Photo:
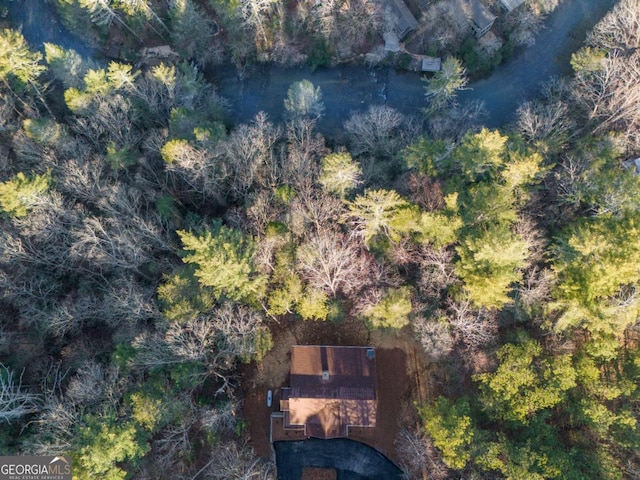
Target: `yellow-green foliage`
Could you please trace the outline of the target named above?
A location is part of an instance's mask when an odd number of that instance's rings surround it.
[[[429,139],[422,137],[417,141],[407,147],[402,151],[402,156],[406,164],[410,168],[417,168],[420,173],[430,176],[436,176],[438,172],[438,165],[448,153],[446,145],[443,140]]]
[[[561,401],[568,390],[576,386],[576,373],[571,363],[571,356],[561,355],[551,358],[545,356],[539,342],[529,339],[520,344],[506,344],[498,350],[499,367],[495,372],[476,375],[474,379],[480,383],[481,399],[485,409],[495,418],[525,423],[538,411],[553,407]]]
[[[480,132],[467,134],[459,146],[453,152],[452,156],[456,164],[468,181],[476,181],[481,179],[487,175],[491,175],[499,169],[504,163],[508,137],[502,135],[499,131],[495,130],[482,129]]]
[[[46,69],[40,62],[43,56],[38,52],[32,52],[21,33],[11,29],[0,30],[0,79],[7,82],[13,83],[16,87],[21,88],[34,81]]]
[[[311,287],[307,287],[304,294],[298,302],[296,309],[297,313],[305,320],[326,320],[330,312],[328,295],[324,291]]]
[[[158,298],[163,314],[168,320],[175,321],[182,323],[195,319],[199,314],[207,311],[213,308],[215,304],[215,299],[210,290],[206,287],[201,286],[195,276],[195,267],[189,265],[179,272],[170,276],[165,276],[164,281],[158,288]]]
[[[441,451],[443,460],[448,467],[455,469],[463,469],[471,459],[471,447],[475,435],[468,401],[463,399],[454,403],[443,397],[438,397],[433,403],[418,408],[426,431],[433,440],[434,446]]]
[[[168,164],[171,164],[179,160],[185,151],[186,150],[193,150],[193,149],[187,140],[174,139],[169,141],[162,147],[161,152],[163,160]]]
[[[48,118],[42,118],[38,119],[26,119],[23,123],[23,128],[26,136],[38,144],[45,146],[54,146],[59,142],[63,135],[63,130],[62,126],[52,119]]]
[[[131,65],[114,62],[110,62],[107,69],[89,69],[85,74],[83,78],[83,88],[75,87],[68,88],[64,93],[65,101],[69,109],[74,113],[86,115],[91,114],[92,101],[97,96],[105,96],[116,93],[120,90],[128,90],[133,88],[135,80],[140,72],[133,72]]]
[[[464,287],[469,297],[476,305],[499,308],[511,301],[508,295],[510,285],[520,279],[519,269],[523,267],[528,253],[527,244],[508,228],[503,226],[498,226],[479,233],[478,235],[465,238],[457,249],[460,259],[456,266],[456,272],[465,283]]]
[[[80,88],[82,85],[82,80],[88,68],[87,63],[77,52],[71,49],[66,49],[58,45],[48,43],[44,43],[45,53],[45,58],[51,72],[55,78],[62,82],[65,88],[73,87]]]
[[[391,328],[398,329],[403,327],[409,323],[409,316],[412,310],[411,297],[411,287],[404,286],[399,288],[392,288],[386,291],[381,301],[365,311],[365,315],[373,328]]]
[[[343,198],[361,182],[360,178],[362,174],[362,170],[359,164],[353,160],[350,154],[345,152],[328,154],[322,159],[321,166],[321,173],[319,179],[320,183],[326,191],[333,193]]]
[[[28,177],[24,173],[20,172],[12,179],[6,182],[0,183],[0,206],[4,212],[13,217],[25,217],[41,196],[45,194],[49,189],[51,185],[51,178],[49,173],[41,175],[34,174]]]
[[[197,233],[182,231],[177,232],[183,243],[186,254],[183,258],[184,262],[196,265],[195,275],[202,285],[211,287],[212,293],[217,297],[223,297],[236,301],[252,304],[264,296],[266,285],[266,278],[256,270],[253,260],[255,249],[255,239],[237,230],[224,226],[219,222],[215,222],[210,229]]]
[[[371,240],[377,235],[387,238],[393,242],[398,242],[403,234],[419,230],[420,211],[393,190],[367,190],[364,195],[357,196],[348,206],[349,214],[345,217],[351,221],[363,236],[365,243],[370,244]]]
[[[123,148],[119,149],[113,142],[109,142],[106,148],[106,158],[110,165],[112,169],[116,171],[126,168],[135,164],[136,160],[135,155],[127,148]]]
[[[158,424],[161,422],[162,408],[162,402],[160,399],[154,398],[142,392],[139,392],[131,394],[130,399],[133,412],[132,413],[132,418],[147,430],[153,432]]]
[[[93,420],[89,426],[81,430],[80,438],[75,441],[83,444],[78,450],[72,453],[74,462],[73,467],[74,479],[85,480],[92,480],[98,478],[106,480],[124,480],[128,473],[120,467],[124,461],[136,461],[146,454],[149,449],[148,444],[140,439],[140,434],[133,422],[118,425],[111,422],[104,423]]]
[[[292,272],[291,273],[280,286],[272,290],[268,296],[269,312],[274,315],[282,315],[292,312],[295,305],[303,298],[302,294],[303,288],[300,278]]]
[[[463,221],[458,214],[457,193],[452,193],[444,198],[446,206],[444,210],[437,212],[421,212],[419,237],[421,241],[429,242],[438,248],[457,242],[458,237],[458,232],[463,226]]]
[[[513,191],[519,191],[523,188],[533,183],[548,170],[542,167],[543,159],[539,153],[528,151],[522,148],[513,148],[509,150],[508,161],[501,173],[507,188]]]
[[[572,226],[561,235],[556,243],[554,269],[558,275],[559,280],[554,293],[556,300],[551,307],[562,312],[555,326],[559,331],[582,326],[597,336],[621,335],[625,328],[636,321],[640,308],[638,301],[627,302],[620,298],[624,293],[624,289],[636,289],[640,281],[640,232],[635,217],[631,216],[620,218],[608,215],[603,215]]]
[[[253,339],[254,353],[250,356],[241,357],[241,361],[247,363],[251,361],[260,362],[264,357],[274,346],[273,338],[270,329],[264,326],[260,326],[257,330]]]
[[[606,51],[598,48],[590,47],[586,46],[571,55],[571,60],[570,62],[573,69],[576,74],[586,74],[595,72],[601,70],[603,67],[603,61],[606,57]]]

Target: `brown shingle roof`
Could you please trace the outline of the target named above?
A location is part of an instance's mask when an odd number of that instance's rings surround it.
[[[308,435],[323,438],[347,436],[347,426],[375,426],[377,405],[376,384],[375,353],[373,349],[366,347],[306,346],[293,346],[291,357],[291,386],[285,393],[286,403],[281,401],[281,408],[287,411],[285,424],[291,427],[304,425]]]

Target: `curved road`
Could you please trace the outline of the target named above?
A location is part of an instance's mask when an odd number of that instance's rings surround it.
[[[459,97],[461,101],[476,100],[484,101],[489,114],[486,124],[491,127],[497,127],[513,119],[517,108],[523,101],[535,98],[538,94],[541,84],[553,77],[561,77],[571,73],[570,59],[572,54],[581,47],[587,34],[593,27],[615,4],[618,0],[564,0],[561,4],[545,22],[545,28],[539,33],[533,46],[522,50],[517,56],[495,70],[491,77],[473,83],[470,90],[460,92]]]
[[[308,68],[285,68],[269,65],[256,67],[246,80],[238,80],[235,69],[229,65],[210,69],[205,73],[219,88],[221,93],[231,101],[231,119],[237,122],[250,121],[262,109],[276,121],[282,117],[284,99],[290,84],[306,78],[322,89],[325,106],[325,115],[319,122],[319,129],[324,132],[336,131],[353,111],[361,110],[373,104],[387,104],[406,114],[418,115],[425,104],[422,81],[417,73],[398,73],[388,68],[368,69],[357,66],[344,66],[311,72]],[[475,82],[458,95],[461,101],[482,100],[489,112],[485,124],[490,127],[497,127],[513,119],[516,110],[521,101],[536,97],[541,83],[553,77],[570,73],[570,55],[579,48],[586,34],[618,0],[562,0],[561,5],[547,18],[544,29],[539,33],[535,44],[518,52],[506,63],[497,68],[489,78]],[[16,27],[20,25],[27,40],[35,47],[42,48],[42,43],[47,41],[75,49],[83,55],[96,55],[96,51],[89,48],[62,27],[52,6],[39,0],[13,0],[8,2],[10,14]]]
[[[401,73],[388,69],[366,69],[362,67],[347,66],[311,71],[307,68],[285,68],[268,65],[256,68],[247,79],[240,81],[232,68],[211,69],[207,75],[219,86],[221,94],[231,100],[233,120],[248,121],[261,109],[275,119],[280,119],[284,110],[283,103],[289,84],[307,78],[322,89],[326,115],[319,121],[319,129],[324,132],[337,130],[351,112],[363,109],[372,104],[387,104],[406,114],[419,115],[424,104],[424,84],[416,73]],[[542,82],[571,73],[570,57],[582,44],[588,31],[614,6],[617,0],[563,0],[561,4],[547,19],[533,46],[520,50],[504,64],[498,67],[489,78],[470,83],[469,89],[458,93],[461,101],[482,100],[489,114],[484,124],[490,127],[497,127],[513,119],[517,108],[523,100],[535,98]]]

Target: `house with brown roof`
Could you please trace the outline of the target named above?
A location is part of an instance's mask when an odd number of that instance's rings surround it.
[[[326,439],[349,436],[349,427],[375,427],[377,407],[376,372],[375,350],[370,347],[332,346],[304,346],[296,345],[291,348],[290,386],[281,390],[280,410],[284,413],[284,429],[302,430],[306,436]]]

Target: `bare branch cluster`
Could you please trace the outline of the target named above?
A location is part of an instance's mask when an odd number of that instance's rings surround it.
[[[42,397],[36,394],[30,393],[22,386],[22,381],[23,373],[16,377],[13,371],[8,368],[4,364],[0,364],[0,421],[9,423],[26,415],[38,412],[42,407]]]
[[[396,447],[405,476],[409,480],[443,480],[450,477],[448,469],[441,459],[441,457],[434,447],[430,438],[419,428],[410,430],[405,428],[400,433],[396,442]]]

